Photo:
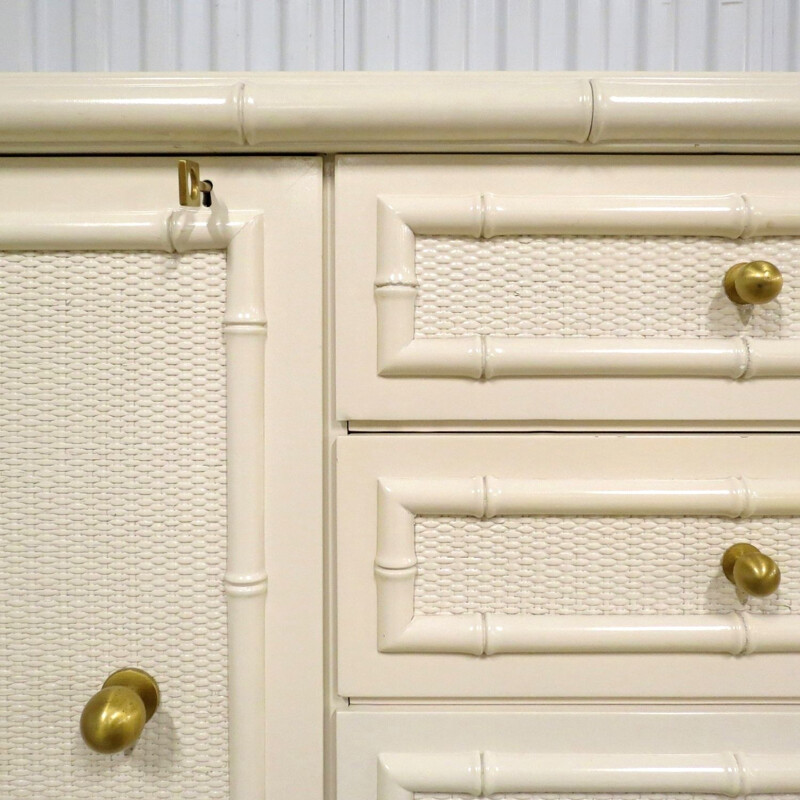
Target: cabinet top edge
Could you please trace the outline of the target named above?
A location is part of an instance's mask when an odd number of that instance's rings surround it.
[[[0,152],[19,154],[212,152],[216,153],[473,152],[719,152],[800,153],[800,73],[382,72],[247,73],[0,73]]]

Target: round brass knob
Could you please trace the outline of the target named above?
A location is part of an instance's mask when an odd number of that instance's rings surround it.
[[[160,695],[157,683],[148,673],[138,669],[128,668],[116,671],[109,676],[101,689],[87,703],[81,716],[80,728],[83,739],[89,747],[97,752],[108,754],[118,752],[134,745],[143,729],[158,707]]]
[[[746,543],[737,543],[728,548],[723,555],[722,560],[723,571],[727,578],[732,583],[741,591],[751,596],[764,597],[773,593],[778,589],[781,578],[780,570],[772,558],[762,553],[753,545]]]
[[[766,261],[740,262],[727,270],[724,280],[724,289],[729,299],[733,302],[740,305],[753,304],[763,304],[769,302],[777,297],[783,287],[783,278],[779,269],[771,263]]]

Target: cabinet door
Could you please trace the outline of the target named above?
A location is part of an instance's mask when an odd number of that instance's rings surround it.
[[[77,159],[14,159],[0,163],[0,636],[0,772],[4,796],[14,800],[80,800],[99,796],[255,800],[296,791],[311,798],[321,793],[320,688],[320,596],[317,588],[319,501],[291,502],[290,472],[318,498],[318,376],[296,365],[319,350],[320,166],[318,159],[200,158],[201,177],[213,182],[212,207],[182,208],[178,201],[177,158]],[[160,686],[160,705],[132,748],[113,756],[91,752],[78,733],[83,708],[111,672],[125,667],[144,669]],[[301,315],[311,323],[298,332],[292,322]],[[267,574],[276,576],[266,605]],[[97,722],[99,712],[87,712],[87,726]],[[284,452],[279,464],[264,452]]]
[[[796,676],[800,647],[800,552],[796,534],[800,519],[800,473],[797,435],[454,435],[354,435],[338,443],[337,506],[339,688],[349,697],[438,698],[604,697],[633,698],[798,697]],[[758,559],[782,572],[779,585],[758,586],[730,582],[722,570],[723,555],[735,543],[747,543],[762,554]]]
[[[568,800],[575,797],[629,800],[707,798],[717,796],[776,796],[795,799],[800,791],[800,770],[797,747],[800,719],[796,709],[772,706],[769,710],[752,708],[643,710],[574,709],[489,709],[416,711],[412,709],[378,711],[351,709],[337,714],[337,778],[340,797],[350,800],[462,800],[475,797],[503,800]]]
[[[412,427],[503,425],[518,428],[654,425],[748,428],[796,424],[800,350],[800,266],[799,161],[796,157],[632,156],[492,156],[340,157],[336,179],[337,405],[339,416],[356,424],[399,423]]]

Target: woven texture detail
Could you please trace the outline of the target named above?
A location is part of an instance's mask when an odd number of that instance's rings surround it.
[[[766,338],[800,338],[800,280],[794,280],[793,270],[800,262],[800,237],[768,237],[746,240],[672,236],[511,236],[481,239],[452,236],[429,236],[416,238],[416,269],[419,286],[416,305],[415,330],[416,337],[449,337],[473,334],[538,337],[600,337],[685,338],[724,337],[746,334]],[[762,307],[739,307],[730,302],[722,288],[723,275],[732,264],[757,259],[773,261],[785,274],[784,288],[778,299]]]
[[[513,517],[484,520],[465,517],[419,517],[415,521],[415,546],[419,569],[415,583],[415,611],[419,614],[457,614],[473,612],[516,614],[663,614],[714,613],[740,609],[787,614],[800,605],[800,588],[795,578],[800,572],[800,525],[796,518],[755,518],[744,520],[707,517]],[[741,602],[720,569],[720,560],[725,548],[737,541],[751,542],[775,559],[785,576],[775,595]]]
[[[225,456],[225,366],[222,331],[225,291],[225,256],[215,252],[177,256],[155,253],[27,253],[0,253],[0,586],[0,694],[4,711],[0,718],[0,794],[9,800],[92,800],[99,797],[132,800],[215,800],[227,798],[226,613],[222,582],[226,555]],[[105,757],[89,751],[80,738],[78,723],[83,706],[112,670],[131,665],[150,671],[162,688],[162,704],[131,753]]]

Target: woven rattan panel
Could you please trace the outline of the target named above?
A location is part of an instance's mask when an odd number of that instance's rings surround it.
[[[225,363],[221,331],[225,291],[225,256],[215,252],[176,256],[154,253],[30,253],[0,254],[0,666],[0,794],[8,800],[216,800],[227,795],[226,618],[222,581],[225,567]],[[132,665],[150,671],[162,686],[162,704],[132,753],[106,757],[90,752],[79,737],[78,723],[83,706],[112,670]]]
[[[800,338],[800,280],[793,280],[791,269],[800,264],[800,237],[769,237],[747,240],[670,236],[503,236],[487,240],[452,236],[429,236],[416,239],[416,268],[419,285],[414,331],[417,337],[446,337],[474,334],[540,337],[726,337],[743,333],[767,338]],[[762,307],[736,307],[722,291],[722,279],[729,265],[758,258],[772,261],[785,271],[786,280],[780,299]]]
[[[746,607],[750,611],[789,613],[800,606],[800,585],[793,578],[800,573],[800,521],[796,518],[755,518],[744,520],[704,517],[514,517],[485,520],[463,517],[419,517],[415,520],[415,545],[419,569],[415,584],[415,609],[417,614],[454,614],[477,612],[516,614],[569,614],[636,613],[671,614],[723,612]],[[768,598],[748,600],[745,607],[721,571],[720,558],[726,547],[737,541],[752,542],[776,559],[785,577],[777,593]],[[620,585],[619,574],[625,575],[624,585]]]

